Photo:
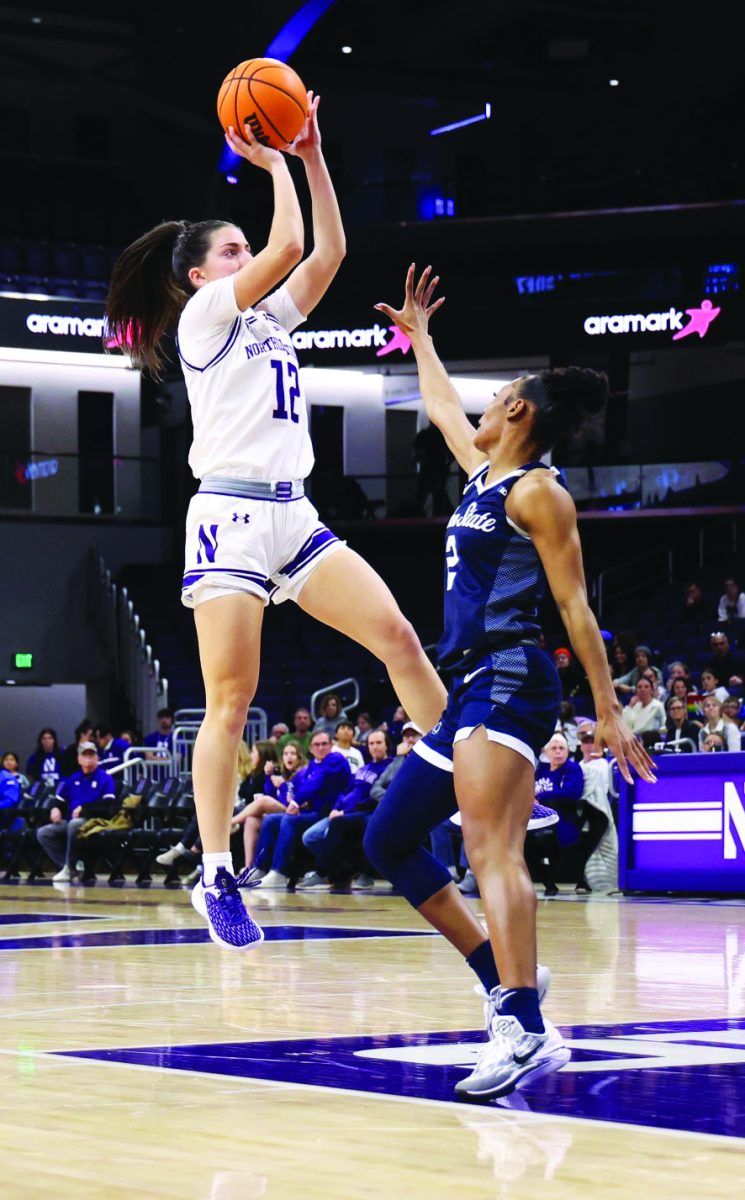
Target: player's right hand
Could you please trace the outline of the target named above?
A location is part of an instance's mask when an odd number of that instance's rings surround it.
[[[246,124],[242,135],[238,135],[233,126],[230,126],[225,135],[226,141],[234,152],[254,165],[266,170],[270,170],[284,158],[280,152],[257,141]]]

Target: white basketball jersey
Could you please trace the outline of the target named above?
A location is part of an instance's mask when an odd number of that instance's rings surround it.
[[[300,382],[297,357],[289,335],[304,320],[284,285],[255,306],[241,312],[236,301],[232,275],[203,285],[188,301],[179,320],[177,343],[192,412],[194,436],[188,462],[196,478],[217,474],[276,481],[306,478],[313,466],[313,451],[309,433],[307,407]]]

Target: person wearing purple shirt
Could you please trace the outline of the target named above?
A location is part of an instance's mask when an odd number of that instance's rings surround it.
[[[103,770],[108,771],[124,762],[125,753],[130,749],[129,744],[120,738],[114,738],[110,726],[100,722],[95,728],[94,733],[99,755],[99,765]]]
[[[112,803],[115,799],[115,785],[110,776],[100,767],[97,747],[93,742],[81,741],[78,752],[79,770],[61,782],[57,792],[59,804],[50,810],[50,823],[37,829],[37,839],[48,856],[59,869],[52,879],[56,882],[70,882],[76,873],[72,855],[73,841],[86,819],[82,814],[86,805]]]
[[[62,749],[59,745],[56,732],[52,727],[45,727],[40,732],[34,753],[29,757],[26,768],[28,776],[34,781],[47,780],[56,785],[63,774],[61,760]]]
[[[548,854],[549,866],[541,872],[547,896],[554,895],[558,892],[555,877],[556,846],[569,846],[579,839],[578,815],[585,784],[585,778],[579,763],[570,758],[566,738],[562,733],[556,731],[544,748],[548,762],[539,761],[535,775],[535,797],[540,803],[549,805],[559,812],[560,819],[552,838],[553,848]]]
[[[367,747],[371,761],[355,773],[352,789],[340,796],[330,813],[307,829],[303,835],[303,843],[315,859],[315,870],[308,873],[297,886],[302,889],[342,886],[352,879],[361,857],[361,845],[368,819],[376,803],[371,797],[372,789],[391,762],[389,754],[389,738],[383,730],[375,730],[368,736]],[[366,872],[359,886],[372,887],[373,880]]]
[[[166,750],[171,754],[173,749],[173,739],[174,717],[173,711],[167,708],[162,708],[157,713],[158,728],[143,738],[143,746]]]
[[[329,814],[340,797],[350,789],[351,773],[348,763],[342,754],[333,751],[331,738],[328,732],[321,730],[312,735],[310,746],[311,760],[293,779],[293,795],[284,813],[270,814],[263,819],[259,848],[257,852],[257,863],[261,864],[267,860],[272,840],[276,839],[272,860],[272,868],[262,882],[262,886],[287,886],[298,842],[305,830]]]

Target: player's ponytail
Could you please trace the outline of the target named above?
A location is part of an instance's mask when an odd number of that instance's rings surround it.
[[[605,374],[591,369],[571,366],[566,368],[558,368],[522,378],[516,386],[518,395],[534,405],[532,432],[542,453],[550,449],[562,434],[577,431],[587,416],[600,412],[608,397],[608,380]]]
[[[163,222],[149,231],[126,248],[119,257],[112,272],[106,304],[107,330],[106,341],[124,347],[135,366],[148,371],[157,378],[161,374],[164,363],[162,344],[164,336],[175,331],[183,307],[194,290],[188,275],[189,270],[203,262],[209,249],[212,234],[227,222],[215,220],[192,223],[180,220]]]

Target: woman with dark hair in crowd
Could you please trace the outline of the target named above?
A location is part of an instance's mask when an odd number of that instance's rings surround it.
[[[610,654],[610,663],[611,675],[614,680],[632,670],[634,663],[633,659],[635,640],[629,636],[619,633],[613,638]]]
[[[467,479],[463,499],[447,525],[445,548],[445,631],[437,649],[440,665],[450,676],[449,704],[438,725],[416,745],[370,819],[364,845],[370,860],[467,959],[488,994],[488,1040],[472,1072],[456,1086],[457,1093],[482,1099],[507,1094],[529,1073],[533,1080],[566,1064],[570,1054],[557,1030],[543,1020],[539,1003],[548,978],[538,979],[536,959],[536,894],[523,857],[526,830],[533,811],[535,770],[539,753],[554,731],[562,691],[553,662],[539,646],[538,608],[548,582],[573,648],[589,678],[598,719],[597,742],[613,752],[625,777],[631,780],[627,759],[647,779],[653,778],[651,759],[623,725],[599,628],[588,604],[575,507],[559,473],[541,460],[560,438],[581,426],[584,416],[601,411],[608,395],[606,376],[571,366],[521,377],[496,392],[474,431],[428,333],[429,319],[443,301],[432,299],[437,282],[426,268],[415,289],[413,264],[407,275],[404,307],[377,306],[410,339],[419,371],[419,386],[429,420],[440,429]],[[456,811],[453,781],[469,863],[479,883],[489,937],[456,888],[447,870],[420,845],[426,832]]]
[[[680,676],[676,676],[670,680],[669,695],[671,699],[676,698],[680,699],[685,703],[687,712],[688,718],[695,721],[696,717],[696,706],[693,698],[694,694],[691,678]]]
[[[334,692],[329,692],[322,698],[320,706],[320,714],[313,727],[312,733],[327,732],[333,740],[339,721],[346,717],[339,695]]]
[[[303,487],[314,463],[308,416],[292,333],[324,297],[346,253],[345,236],[334,188],[323,157],[317,117],[318,99],[309,94],[307,121],[287,152],[302,159],[311,195],[314,249],[305,260],[302,212],[284,154],[256,141],[247,127],[226,133],[229,149],[272,177],[274,212],[267,245],[254,255],[242,230],[230,220],[164,221],[124,250],[113,270],[107,303],[108,333],[125,348],[134,364],[159,375],[163,368],[165,336],[175,330],[195,432],[188,461],[201,486],[188,507],[182,601],[194,610],[207,712],[197,735],[192,766],[195,800],[205,853],[203,876],[191,895],[194,906],[208,922],[211,939],[229,948],[244,949],[261,942],[261,930],[243,906],[229,851],[235,753],[257,685],[264,606],[292,599],[313,617],[361,643],[385,665],[399,699],[423,727],[432,727],[442,709],[446,694],[413,629],[379,575],[321,522]]]
[[[27,760],[26,769],[29,778],[35,782],[41,779],[48,779],[50,783],[56,785],[64,773],[62,766],[62,759],[63,751],[58,742],[56,731],[51,727],[43,727],[38,735],[36,749]],[[73,769],[77,770],[77,759]]]

